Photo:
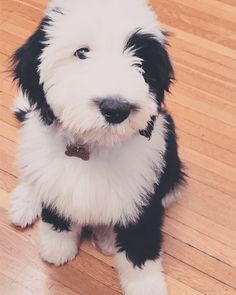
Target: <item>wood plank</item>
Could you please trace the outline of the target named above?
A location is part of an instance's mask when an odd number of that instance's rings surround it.
[[[166,261],[166,265],[165,271],[169,276],[173,277],[177,280],[204,294],[213,295],[224,295],[228,294],[233,295],[235,294],[235,289],[225,285],[218,281],[213,279],[208,276],[185,264],[179,261],[173,257],[169,255],[165,255],[164,260]]]
[[[63,279],[63,285],[67,288],[71,289],[75,292],[82,295],[91,294],[99,294],[110,295],[121,294],[113,289],[119,289],[117,277],[116,278],[116,283],[113,283],[112,288],[108,288],[105,284],[97,280],[99,276],[103,278],[103,282],[107,282],[108,285],[112,283],[112,274],[114,277],[114,270],[107,270],[109,267],[105,265],[101,268],[102,265],[97,265],[96,259],[93,259],[90,264],[90,268],[86,268],[86,273],[80,271],[84,265],[78,264],[77,260],[63,267],[55,267],[42,262],[37,253],[37,248],[35,243],[30,235],[31,230],[27,230],[28,234],[19,233],[6,222],[6,217],[3,211],[0,209],[0,229],[4,231],[2,238],[0,241],[0,255],[1,265],[10,278],[15,280],[26,288],[33,289],[42,294],[47,287],[45,289],[45,283],[52,281],[61,282]],[[106,269],[108,277],[103,274]],[[26,271],[22,272],[21,268],[25,268]],[[83,263],[86,263],[87,259],[83,259]],[[96,269],[99,270],[99,266],[102,272],[96,271]],[[27,279],[30,275],[31,280]],[[21,255],[17,255],[20,251]],[[89,254],[84,253],[85,256]]]
[[[223,226],[234,231],[235,231],[236,223],[235,217],[236,209],[235,199],[208,186],[193,179],[188,180],[189,185],[183,191],[183,197],[178,201],[182,206],[190,210],[211,220],[215,223]]]
[[[230,82],[224,81],[224,82],[219,79],[215,78],[204,73],[201,73],[186,66],[179,63],[176,63],[177,67],[177,71],[176,75],[178,80],[186,81],[184,83],[189,84],[191,78],[191,83],[192,87],[194,87],[200,89],[200,90],[209,92],[211,94],[220,96],[220,98],[235,104],[236,100],[234,95],[236,92],[236,87],[232,84]]]
[[[203,0],[188,0],[187,2],[183,0],[176,0],[174,1],[185,5],[192,6],[199,11],[203,13],[207,11],[207,13],[214,16],[218,16],[218,14],[222,20],[223,18],[225,22],[229,20],[233,22],[236,22],[235,16],[236,12],[236,6],[234,5],[233,7],[224,3],[222,3],[219,1],[209,1],[207,2]]]
[[[32,290],[30,290],[26,288],[12,279],[13,278],[8,278],[6,275],[1,273],[1,279],[0,290],[0,294],[6,294],[6,289],[7,291],[7,295],[13,295],[17,294],[32,295]],[[38,293],[34,293],[35,295],[39,295]]]
[[[193,123],[199,125],[219,134],[226,136],[235,140],[236,138],[234,131],[235,128],[223,122],[210,117],[210,116],[201,112],[197,110],[192,110],[191,105],[187,106],[186,106],[182,104],[177,100],[170,97],[166,100],[166,104],[171,113],[176,115],[187,120],[188,120]]]
[[[230,48],[236,48],[236,43],[233,37],[234,35],[234,24],[233,20],[228,17],[227,20],[223,20],[215,15],[211,16],[207,10],[202,11],[200,15],[196,5],[187,6],[186,2],[173,1],[169,5],[168,12],[164,6],[165,1],[163,0],[159,4],[163,4],[160,9],[160,15],[164,18],[166,23],[170,26],[176,27],[187,32],[206,39],[217,43],[222,44]]]
[[[231,102],[222,98],[221,96],[217,95],[210,94],[210,93],[183,82],[181,80],[174,85],[174,91],[170,97],[181,103],[182,105],[191,107],[193,109],[209,116],[219,121],[230,125],[236,127],[236,122],[234,115],[236,110],[236,102]]]
[[[185,161],[186,165],[188,168],[187,172],[190,178],[194,179],[201,183],[205,184],[218,191],[226,194],[234,198],[235,198],[236,194],[236,183],[229,180],[225,178],[221,175],[219,175],[211,171],[205,169],[186,160]]]
[[[223,163],[230,167],[235,168],[236,168],[236,156],[233,152],[222,149],[222,148],[215,145],[190,134],[187,133],[180,130],[178,130],[179,142],[180,145],[202,154],[203,152],[208,157],[213,159],[217,161],[219,161],[219,157],[222,164]]]
[[[200,37],[190,33],[177,28],[166,24],[165,25],[166,30],[171,32],[175,34],[178,39],[191,40],[192,45],[199,46],[203,46],[208,50],[212,49],[216,53],[227,56],[231,58],[233,63],[235,63],[236,62],[235,51],[236,50],[232,49],[220,44],[218,44],[214,42],[204,38],[205,37]]]
[[[12,141],[16,141],[17,136],[18,132],[18,128],[17,128],[6,123],[2,121],[0,121],[0,136],[10,140]]]
[[[172,219],[176,220],[209,237],[235,250],[236,250],[236,233],[232,230],[228,229],[225,227],[214,222],[209,219],[186,208],[177,203],[170,208],[167,212],[167,216],[171,217]],[[214,231],[211,229],[214,228]]]
[[[0,189],[0,207],[1,209],[5,209],[8,210],[9,206],[9,193],[6,192],[6,191],[1,188]]]
[[[221,261],[223,261],[228,265],[234,268],[236,267],[235,254],[236,256],[236,250],[232,249],[221,243],[202,234],[202,233],[192,229],[189,227],[166,216],[164,227],[164,232],[175,238],[177,238],[186,244],[191,245],[195,247],[204,253]]]
[[[12,108],[14,100],[14,97],[10,94],[4,93],[3,92],[1,96],[0,94],[0,105],[6,108],[8,110],[5,110],[5,112],[8,111],[7,112]],[[3,108],[2,110],[4,110]]]
[[[0,120],[5,123],[14,127],[19,127],[19,124],[12,113],[13,112],[4,106],[0,105]]]
[[[21,1],[14,0],[8,1],[9,0],[4,0],[2,1],[1,2],[1,8],[4,12],[5,13],[1,15],[1,19],[5,21],[14,18],[15,16],[16,15],[22,18],[22,19],[26,19],[35,23],[36,24],[39,22],[43,14],[42,9],[36,9],[36,7],[32,7],[32,4],[31,7],[28,1],[21,2]]]
[[[180,149],[180,154],[182,155],[183,159],[199,165],[204,168],[221,176],[223,172],[223,177],[233,182],[235,182],[235,168],[232,167],[220,162],[220,160],[215,160],[207,156],[196,151],[190,149],[186,147],[181,146]]]
[[[12,191],[15,187],[17,183],[17,179],[16,176],[10,174],[5,171],[4,171],[0,169],[0,187],[4,192],[8,192]]]
[[[217,132],[217,130],[214,131],[207,128],[207,126],[205,127],[191,121],[185,118],[175,115],[175,120],[177,128],[177,134],[179,129],[180,130],[195,137],[202,139],[205,143],[210,143],[227,151],[234,153],[236,149],[236,141],[233,137],[229,137],[223,134]]]
[[[182,283],[177,280],[176,280],[169,276],[166,276],[166,279],[169,286],[168,291],[169,291],[169,295],[177,295],[175,294],[182,295],[199,295],[203,294]]]
[[[207,274],[211,277],[233,288],[236,288],[235,276],[236,274],[236,269],[215,258],[204,253],[195,247],[187,244],[165,233],[164,238],[164,251],[169,255],[196,269],[205,274]]]
[[[210,53],[208,53],[207,57],[200,56],[191,50],[191,52],[186,49],[188,48],[184,48],[183,43],[181,49],[178,49],[178,47],[173,48],[172,46],[168,48],[171,56],[173,59],[175,65],[175,61],[178,64],[184,65],[190,68],[192,68],[191,67],[200,72],[203,72],[210,76],[213,76],[223,81],[227,80],[228,82],[235,83],[236,79],[233,69],[232,69],[228,67],[224,64],[219,64],[218,60],[210,59]],[[215,98],[217,99],[217,95]],[[176,84],[179,85],[179,83]]]
[[[191,38],[182,38],[178,37],[174,34],[172,34],[169,38],[169,40],[171,44],[172,51],[171,52],[176,49],[181,51],[182,54],[186,52],[190,52],[193,55],[202,57],[206,62],[205,68],[206,67],[207,67],[209,61],[212,63],[216,64],[216,66],[222,66],[228,69],[230,70],[228,71],[233,71],[236,65],[236,61],[226,55],[221,54],[220,52],[216,52],[213,47],[208,46],[207,48],[201,43],[199,43],[197,47],[196,44],[195,44],[191,42]]]
[[[16,144],[6,138],[0,137],[0,151],[1,155],[0,160],[0,164],[1,170],[3,170],[11,174],[16,176],[17,174],[17,170],[15,166],[15,156],[14,156],[16,153]]]

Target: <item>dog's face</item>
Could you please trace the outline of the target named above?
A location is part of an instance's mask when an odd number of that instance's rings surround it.
[[[55,0],[51,5],[38,29],[25,44],[13,56],[15,65],[14,72],[23,91],[27,92],[30,102],[36,105],[39,110],[44,121],[49,125],[56,118],[64,129],[74,137],[84,143],[96,143],[111,146],[145,130],[157,114],[164,97],[164,92],[168,90],[173,76],[173,70],[165,46],[164,36],[156,21],[155,15],[148,6],[145,0]]]

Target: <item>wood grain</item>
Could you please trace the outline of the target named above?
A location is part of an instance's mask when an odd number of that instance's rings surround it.
[[[164,228],[164,266],[170,295],[225,295],[236,294],[236,132],[236,31],[236,0],[230,0],[157,0],[152,0],[152,5],[159,13],[159,19],[164,28],[171,33],[169,40],[169,51],[174,63],[176,72],[176,82],[166,100],[166,104],[176,121],[181,156],[184,160],[189,177],[188,185],[181,200],[167,211]],[[16,90],[7,71],[9,56],[32,32],[38,24],[48,0],[0,0],[0,7],[0,171],[0,294],[9,295],[13,294],[60,295],[108,295],[122,294],[112,258],[105,257],[94,249],[89,241],[84,241],[76,260],[61,268],[50,266],[42,262],[38,255],[37,244],[37,224],[32,228],[22,231],[10,225],[7,215],[9,204],[9,193],[17,184],[18,173],[15,164],[15,156],[17,148],[18,124],[12,115],[11,108]]]

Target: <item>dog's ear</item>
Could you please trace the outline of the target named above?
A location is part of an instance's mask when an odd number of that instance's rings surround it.
[[[159,41],[159,38],[152,34],[146,33],[141,30],[137,30],[131,37],[128,41],[126,47],[131,49],[135,51],[135,55],[142,60],[142,64],[143,74],[145,81],[149,84],[150,90],[156,97],[156,98],[160,105],[164,99],[165,91],[169,91],[170,86],[174,78],[174,72],[166,47],[167,45],[164,40],[164,33],[163,35],[163,39]]]
[[[29,100],[30,105],[34,105],[36,109],[40,110],[41,117],[45,124],[49,125],[53,122],[55,118],[53,113],[46,101],[43,85],[40,81],[39,70],[38,68],[40,64],[40,57],[45,46],[46,46],[47,40],[45,31],[45,27],[50,25],[50,21],[46,16],[40,24],[36,30],[31,36],[13,55],[11,59],[12,65],[12,71],[14,79],[17,81],[18,85],[21,89],[26,95]]]

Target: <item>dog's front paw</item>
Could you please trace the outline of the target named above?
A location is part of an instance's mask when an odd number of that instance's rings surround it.
[[[127,295],[166,295],[168,294],[165,282],[163,277],[159,278],[155,277],[152,277],[148,278],[143,278],[145,279],[140,278],[140,280],[136,281],[137,280],[127,282],[127,283],[124,287],[124,294]]]
[[[78,251],[78,241],[80,233],[76,229],[72,228],[71,231],[55,231],[51,225],[47,223],[42,222],[40,229],[39,236],[39,250],[41,258],[46,262],[54,264],[58,266],[62,265],[74,259]]]
[[[121,285],[125,295],[166,295],[168,294],[164,276],[162,269],[161,260],[160,258],[156,260],[150,260],[146,261],[142,267],[134,266],[132,262],[127,258],[125,252],[117,253],[115,259],[121,281]]]
[[[114,231],[112,227],[108,226],[98,226],[93,229],[92,242],[93,246],[97,249],[101,251],[104,255],[108,256],[112,256],[113,255],[117,252],[116,245],[116,236]]]
[[[11,196],[9,212],[9,217],[11,221],[11,222],[17,226],[24,228],[33,224],[41,212],[41,204],[40,200],[37,196],[33,195],[31,188],[29,186],[25,184],[21,184],[12,192]]]

